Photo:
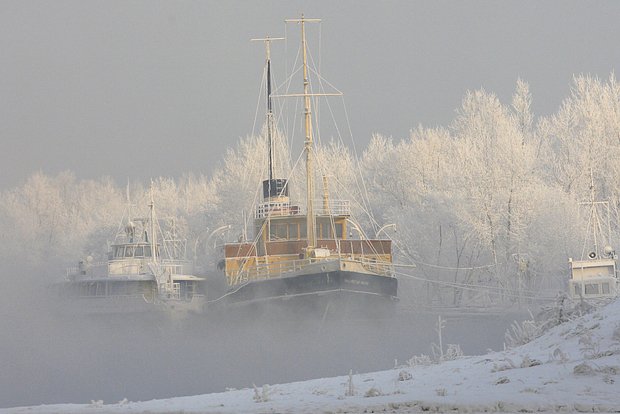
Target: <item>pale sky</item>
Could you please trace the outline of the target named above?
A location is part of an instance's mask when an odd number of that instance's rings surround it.
[[[606,79],[620,61],[620,1],[372,1],[333,0],[295,1],[25,1],[2,0],[0,4],[0,189],[13,188],[38,169],[49,174],[72,169],[80,179],[111,175],[118,183],[155,176],[178,176],[184,172],[210,174],[228,148],[252,131],[264,55],[263,46],[250,42],[249,38],[285,35],[284,18],[321,17],[322,74],[344,93],[357,148],[364,148],[374,131],[398,139],[407,137],[410,130],[420,124],[430,126],[450,124],[466,90],[482,88],[494,92],[508,104],[518,76],[530,84],[536,115],[552,114],[568,94],[573,74],[587,73]]]

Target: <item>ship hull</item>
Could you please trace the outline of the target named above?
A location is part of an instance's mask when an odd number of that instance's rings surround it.
[[[251,281],[232,289],[220,299],[212,303],[212,307],[233,314],[255,318],[274,311],[285,317],[306,316],[360,318],[384,318],[392,315],[397,301],[397,279],[368,273],[342,270],[315,272]]]

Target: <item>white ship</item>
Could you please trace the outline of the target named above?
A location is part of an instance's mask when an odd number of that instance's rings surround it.
[[[155,214],[154,202],[151,196],[148,217],[132,217],[129,208],[115,239],[108,253],[108,261],[95,263],[91,257],[79,262],[79,266],[68,269],[65,280],[53,286],[63,299],[63,309],[84,314],[132,314],[154,312],[161,312],[176,316],[185,316],[189,313],[201,311],[205,301],[205,296],[202,291],[204,279],[191,274],[193,266],[191,262],[185,259],[186,241],[177,238],[174,222],[168,232],[164,233]]]
[[[569,296],[574,299],[601,299],[617,297],[620,293],[620,280],[618,276],[617,261],[618,257],[614,249],[610,244],[611,233],[609,201],[595,201],[594,186],[592,179],[590,201],[581,204],[588,207],[588,224],[580,260],[569,259],[570,278],[569,283]]]

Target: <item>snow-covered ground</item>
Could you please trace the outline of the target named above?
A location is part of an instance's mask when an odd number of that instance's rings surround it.
[[[83,405],[75,404],[45,405],[0,410],[0,414],[10,413],[242,413],[405,412],[425,411],[454,412],[535,412],[539,411],[560,412],[620,412],[620,299],[588,315],[555,327],[530,343],[506,351],[473,357],[462,357],[439,364],[406,366],[379,372],[276,385],[258,385],[255,389],[232,390],[221,393],[138,402],[123,401],[111,404],[99,402]]]

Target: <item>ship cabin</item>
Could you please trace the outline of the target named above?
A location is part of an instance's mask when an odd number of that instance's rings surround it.
[[[614,257],[598,259],[595,253],[589,253],[590,260],[575,260],[569,259],[570,274],[569,287],[569,294],[573,299],[604,298],[615,297],[620,293],[616,265],[616,261]]]
[[[392,264],[391,240],[374,240],[364,239],[358,227],[350,218],[350,203],[346,200],[330,200],[325,193],[323,199],[316,202],[314,208],[315,218],[316,246],[312,249],[308,249],[306,215],[300,206],[290,203],[287,179],[273,179],[263,181],[264,202],[258,205],[254,219],[254,240],[225,244],[225,272],[228,282],[232,286],[249,281],[278,277],[285,273],[297,270],[305,264],[321,260],[340,258],[372,263]]]
[[[147,242],[136,242],[138,243],[118,244],[112,245],[108,257],[108,272],[110,276],[115,275],[146,274],[150,272],[148,264],[154,261],[153,255],[156,261],[160,256],[160,245],[156,246],[154,256],[152,244]]]

